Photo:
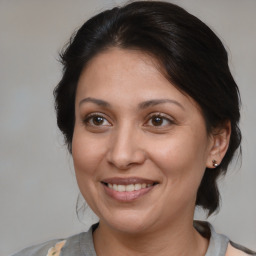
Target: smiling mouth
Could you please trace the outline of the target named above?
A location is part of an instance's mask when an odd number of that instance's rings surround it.
[[[107,195],[116,200],[122,202],[128,202],[133,201],[136,199],[138,199],[151,191],[155,186],[159,184],[159,182],[142,178],[132,177],[126,178],[112,177],[114,178],[105,179],[101,181],[102,184]]]
[[[158,183],[138,183],[125,185],[121,184],[104,183],[103,181],[103,184],[112,190],[120,192],[130,192],[137,191],[143,189],[148,188],[157,184]]]
[[[156,182],[139,179],[112,179],[107,182],[105,180],[101,182],[107,195],[116,200],[120,202],[127,202],[125,203],[132,202],[140,198],[149,193],[151,192],[158,183]]]

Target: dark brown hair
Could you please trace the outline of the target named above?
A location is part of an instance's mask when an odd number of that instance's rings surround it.
[[[103,12],[93,17],[84,24],[71,39],[61,55],[61,61],[63,65],[63,76],[54,92],[58,126],[63,133],[69,150],[72,154],[71,146],[75,119],[75,97],[78,80],[82,70],[95,55],[109,48],[114,47],[139,50],[153,56],[160,64],[168,80],[181,91],[194,99],[201,107],[209,134],[213,128],[221,126],[225,121],[230,121],[232,131],[228,150],[221,164],[213,170],[206,168],[202,181],[198,190],[196,204],[208,210],[210,215],[218,208],[220,198],[216,180],[221,174],[225,174],[228,166],[241,141],[241,134],[238,125],[240,117],[240,100],[238,88],[229,70],[227,53],[222,43],[209,27],[197,18],[178,6],[167,2],[151,1],[137,1],[121,7],[117,7]]]

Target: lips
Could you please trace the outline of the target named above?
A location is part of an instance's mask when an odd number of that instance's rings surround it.
[[[133,177],[129,177],[131,178],[115,178],[105,179],[101,182],[104,186],[105,192],[111,197],[119,201],[125,202],[130,201],[132,201],[144,195],[153,189],[154,186],[158,184],[158,182],[146,179],[139,178]]]

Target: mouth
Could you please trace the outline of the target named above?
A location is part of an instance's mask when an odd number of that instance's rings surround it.
[[[113,198],[119,201],[127,202],[128,201],[132,201],[144,195],[153,189],[159,183],[155,181],[138,178],[113,178],[109,179],[106,179],[100,182],[102,183],[107,194]]]
[[[122,192],[128,192],[137,191],[143,189],[148,188],[152,186],[156,185],[156,183],[149,184],[143,183],[138,183],[125,185],[119,184],[103,183],[106,186],[111,189],[115,191]]]

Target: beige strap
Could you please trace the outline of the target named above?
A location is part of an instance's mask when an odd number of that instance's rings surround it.
[[[59,256],[62,248],[65,244],[66,242],[66,240],[62,240],[64,241],[59,242],[53,247],[51,247],[48,251],[48,252],[46,256]]]

